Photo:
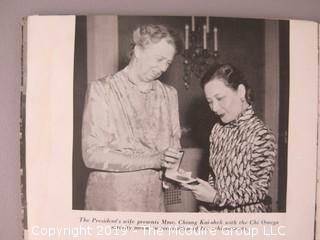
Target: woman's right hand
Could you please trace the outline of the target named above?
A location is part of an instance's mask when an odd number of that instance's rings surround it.
[[[181,149],[169,148],[168,149],[164,151],[162,156],[160,160],[160,163],[161,167],[167,168],[169,169],[175,167],[178,163],[181,157],[182,157],[182,152],[179,150]]]
[[[205,202],[211,203],[214,199],[217,193],[217,192],[208,182],[203,180],[199,178],[197,178],[197,181],[200,183],[196,185],[192,185],[185,183],[183,183],[182,186],[187,189],[191,190],[195,198],[200,201]]]

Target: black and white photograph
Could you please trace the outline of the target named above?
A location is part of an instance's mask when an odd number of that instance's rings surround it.
[[[317,167],[318,65],[318,24],[299,20],[277,20],[199,16],[68,15],[64,16],[30,16],[23,19],[21,103],[21,190],[24,236],[29,239],[66,239],[77,237],[81,239],[97,239],[101,236],[120,236],[138,239],[156,239],[167,236],[175,239],[193,235],[209,239],[216,235],[220,239],[241,239],[251,237],[261,239],[312,239],[316,212]]]
[[[73,83],[72,191],[72,210],[81,210],[132,212],[188,212],[217,213],[279,213],[287,211],[287,187],[289,104],[289,64],[289,20],[275,20],[228,18],[205,16],[122,16],[100,15],[96,16],[77,16],[75,20]]]

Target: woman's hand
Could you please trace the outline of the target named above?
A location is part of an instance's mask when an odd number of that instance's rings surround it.
[[[180,159],[182,156],[182,152],[178,149],[172,148],[168,148],[163,154],[162,158],[161,159],[161,167],[167,168],[171,169],[170,168],[176,167],[175,166],[180,163],[178,163]]]
[[[196,185],[192,185],[184,183],[181,185],[185,188],[191,190],[193,194],[196,199],[203,202],[207,202],[212,203],[217,193],[217,192],[208,182],[203,180],[199,178],[197,178],[197,181],[200,183]]]

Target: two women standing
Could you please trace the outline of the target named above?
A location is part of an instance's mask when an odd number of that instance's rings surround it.
[[[147,25],[138,28],[133,34],[134,49],[132,57],[127,67],[115,74],[91,83],[87,95],[87,101],[84,114],[82,138],[84,163],[92,170],[88,180],[85,203],[88,210],[128,211],[165,211],[161,177],[163,168],[170,168],[175,161],[180,147],[180,131],[177,93],[174,88],[162,83],[158,79],[171,63],[176,52],[176,46],[174,36],[166,27],[159,25]],[[210,171],[208,182],[200,179],[198,185],[182,185],[192,191],[195,197],[201,204],[200,211],[233,212],[266,212],[265,204],[276,158],[276,146],[274,136],[255,115],[252,106],[251,91],[239,70],[228,64],[219,64],[212,67],[205,75],[201,83],[211,110],[222,120],[213,127],[210,138]]]

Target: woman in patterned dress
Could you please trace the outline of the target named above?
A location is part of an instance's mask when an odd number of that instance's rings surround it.
[[[202,79],[201,84],[208,102],[211,110],[220,118],[220,122],[215,124],[211,132],[210,139],[210,155],[209,159],[210,167],[208,182],[198,178],[199,185],[182,185],[192,191],[196,199],[200,201],[200,211],[219,212],[267,212],[266,202],[271,199],[268,196],[268,190],[273,172],[276,156],[276,145],[274,136],[261,120],[257,118],[252,107],[252,93],[239,70],[230,64],[218,64],[211,67]]]
[[[166,71],[173,59],[176,51],[175,39],[170,31],[162,25],[145,25],[136,29],[133,34],[134,47],[132,56],[128,66],[114,74],[92,82],[88,88],[86,105],[84,110],[82,136],[82,145],[84,164],[93,171],[89,174],[85,198],[85,210],[123,211],[150,211],[157,212],[165,210],[161,176],[161,167],[170,168],[175,161],[180,147],[180,131],[177,92],[173,87],[161,83],[158,79],[162,73]]]

